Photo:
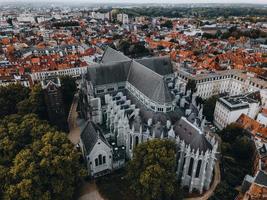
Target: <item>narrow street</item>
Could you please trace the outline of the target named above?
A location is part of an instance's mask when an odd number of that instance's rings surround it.
[[[83,127],[84,121],[80,119],[78,119],[78,113],[76,112],[78,104],[78,99],[77,95],[75,95],[71,106],[70,111],[68,118],[69,132],[68,137],[71,142],[75,145],[79,143],[80,135],[80,129]],[[84,182],[83,186],[81,188],[78,200],[104,200],[99,193],[97,189],[97,187],[94,181],[89,181],[91,182]]]

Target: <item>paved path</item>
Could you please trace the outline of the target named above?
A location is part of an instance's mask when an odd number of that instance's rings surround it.
[[[220,182],[221,179],[220,170],[219,162],[217,161],[215,165],[215,173],[213,182],[209,190],[205,192],[202,196],[199,197],[185,198],[185,200],[207,200],[212,196],[214,191],[215,191],[216,187]]]
[[[69,132],[68,137],[71,142],[75,145],[79,143],[80,135],[80,127],[83,127],[83,121],[79,119],[78,118],[78,113],[76,112],[78,104],[78,97],[79,96],[75,95],[70,110],[68,118]],[[104,200],[106,199],[102,198],[97,189],[97,187],[94,181],[90,181],[92,182],[84,182],[81,188],[81,191],[80,191],[78,200]]]
[[[88,182],[85,183],[82,188],[80,198],[77,200],[104,200],[106,199],[102,198],[97,189],[97,187],[94,181],[92,181],[88,183]]]
[[[72,106],[71,104],[70,112],[68,118],[69,132],[68,137],[71,142],[75,145],[79,142],[80,133],[80,129],[78,125],[77,127],[77,121],[78,113],[76,111],[78,104],[78,99],[77,95],[75,95],[73,101]]]

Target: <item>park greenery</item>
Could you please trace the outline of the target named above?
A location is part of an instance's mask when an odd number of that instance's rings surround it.
[[[57,131],[54,127],[52,127],[45,121],[40,120],[37,115],[33,114],[24,115],[24,116],[14,114],[3,118],[0,122],[0,180],[1,184],[0,189],[0,199],[15,200],[21,200],[28,199],[37,200],[72,199],[76,186],[80,181],[80,177],[84,174],[80,162],[80,155],[67,138],[65,134]]]
[[[76,188],[85,172],[81,164],[81,155],[73,146],[68,139],[65,133],[58,131],[58,128],[51,126],[48,122],[43,90],[39,84],[35,85],[30,89],[17,84],[13,84],[5,87],[0,87],[0,107],[2,108],[0,112],[0,199],[13,200],[24,200],[28,199],[37,200],[49,200],[72,199]],[[74,84],[70,78],[62,78],[63,90],[63,99],[67,101],[69,107],[76,89],[75,81]],[[69,87],[71,92],[67,91]]]
[[[254,150],[253,149],[253,143],[250,139],[246,134],[245,130],[240,127],[236,124],[229,124],[226,128],[219,132],[219,134],[222,140],[221,147],[221,154],[222,158],[221,163],[221,175],[222,179],[220,184],[217,187],[214,194],[210,199],[212,200],[216,200],[233,199],[237,196],[238,192],[235,188],[241,185],[244,177],[248,174],[251,174],[252,166],[253,163],[252,160]]]
[[[44,92],[42,89],[40,84],[36,84],[30,89],[19,84],[12,84],[5,87],[0,87],[0,108],[1,106],[0,114],[0,118],[4,117],[11,114],[17,114],[24,115],[32,113],[36,114],[40,119],[45,120],[49,120],[48,117],[47,108],[45,102]],[[62,92],[63,100],[66,113],[67,115],[70,108],[74,95],[76,91],[76,86],[75,79],[69,76],[60,77],[62,88],[61,86]]]
[[[159,17],[163,16],[164,17],[174,18],[183,17],[195,17],[200,19],[203,18],[207,19],[211,18],[224,17],[226,18],[236,16],[238,17],[243,16],[260,16],[265,17],[266,15],[266,8],[262,7],[244,6],[245,7],[235,6],[222,6],[218,5],[216,6],[205,7],[203,6],[197,6],[193,7],[187,6],[178,6],[162,7],[158,6],[144,7],[140,7],[124,8],[120,9],[120,12],[124,12],[130,16],[140,16]]]
[[[24,100],[29,97],[30,91],[30,89],[17,84],[13,84],[7,87],[0,87],[0,108],[1,106],[0,113],[0,118],[2,118],[7,115],[12,114],[14,114],[18,112],[17,105],[20,102]]]
[[[74,95],[77,89],[76,83],[74,78],[70,76],[62,76],[60,77],[63,100],[65,106],[66,114],[69,111],[73,100]]]
[[[175,165],[176,159],[176,146],[173,141],[167,140],[155,139],[139,145],[135,148],[133,158],[129,163],[127,171],[127,179],[130,184],[130,188],[136,195],[139,199],[150,200],[156,200],[181,199],[181,193],[176,191],[179,191],[179,187],[176,183]]]
[[[255,29],[247,30],[243,31],[242,29],[238,29],[238,28],[234,26],[230,28],[227,31],[223,32],[219,30],[214,34],[205,33],[203,34],[203,38],[210,39],[227,39],[231,37],[242,40],[242,37],[253,38],[251,39],[261,38],[265,38],[267,37],[267,33],[259,29]]]
[[[126,55],[131,57],[136,58],[150,55],[150,53],[148,49],[145,46],[143,42],[132,43],[129,39],[120,39],[119,41],[116,49],[122,52]]]

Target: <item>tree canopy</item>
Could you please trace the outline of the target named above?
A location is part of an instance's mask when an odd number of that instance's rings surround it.
[[[175,168],[176,156],[176,148],[175,143],[169,140],[163,140],[156,139],[140,144],[135,148],[133,158],[129,163],[127,171],[128,171],[127,177],[130,183],[132,189],[139,198],[146,200],[158,200],[163,199],[165,200],[174,198],[179,200],[179,197],[174,197],[175,190],[178,190],[178,186],[175,184],[176,180]]]
[[[65,109],[66,113],[68,113],[72,103],[74,95],[77,89],[76,85],[75,80],[73,77],[69,76],[64,76],[60,77],[60,78],[62,89],[62,91],[63,101],[65,105]]]
[[[206,118],[207,120],[212,122],[213,120],[213,116],[216,104],[216,100],[217,101],[219,97],[218,95],[215,95],[205,100],[203,106],[203,114]]]
[[[19,84],[10,84],[12,85],[4,86],[0,87],[0,106],[1,108],[0,113],[0,117],[5,117],[5,116],[18,113],[18,114],[23,115],[34,113],[38,115],[41,119],[48,119],[47,111],[45,102],[44,98],[44,94],[40,84],[38,84],[34,86],[30,89]]]
[[[173,28],[173,25],[171,20],[169,20],[165,21],[162,25],[162,26],[170,29]]]
[[[17,113],[17,103],[29,97],[30,89],[18,84],[11,84],[11,85],[4,87],[6,86],[0,86],[0,118],[10,114],[13,114]]]
[[[192,80],[190,78],[186,85],[186,90],[191,90],[193,94],[195,91],[196,93],[197,87],[196,89],[196,84],[195,80]]]
[[[20,200],[29,199],[36,200],[42,199],[46,200],[53,199],[72,199],[74,189],[83,173],[79,160],[81,156],[69,141],[64,133],[57,131],[46,122],[41,120],[34,114],[30,114],[25,116],[15,115],[11,115],[6,117],[0,121],[0,180],[1,184],[0,189],[0,197],[11,200]]]
[[[222,164],[222,181],[217,187],[214,194],[211,198],[213,200],[217,200],[232,199],[237,196],[238,192],[234,189],[238,186],[241,185],[244,178],[246,174],[251,174],[252,164],[252,159],[254,150],[253,149],[253,144],[251,140],[246,136],[246,132],[237,124],[231,124],[218,133],[222,140],[221,146]]]
[[[31,90],[30,93],[29,98],[27,98],[17,104],[18,113],[22,115],[33,113],[37,114],[38,115],[40,119],[48,119],[47,109],[46,106],[44,98],[44,93],[42,89],[40,84],[36,84]]]

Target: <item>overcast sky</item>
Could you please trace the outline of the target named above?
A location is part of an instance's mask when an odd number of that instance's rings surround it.
[[[267,0],[75,0],[75,2],[102,3],[245,3],[256,4],[254,3],[263,4],[267,4]],[[0,0],[0,2],[10,2],[8,1],[17,2],[24,2],[31,1],[32,3],[32,0]],[[58,2],[62,1],[63,2],[73,2],[73,0],[40,0],[43,1],[54,2],[54,1]]]

